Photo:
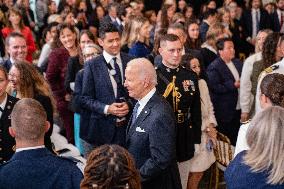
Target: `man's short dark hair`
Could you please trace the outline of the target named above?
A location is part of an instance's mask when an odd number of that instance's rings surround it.
[[[168,41],[172,42],[176,41],[180,41],[179,37],[177,35],[171,34],[166,34],[162,36],[160,40],[160,47],[162,47],[162,43],[166,43],[164,42]]]
[[[21,33],[17,32],[13,32],[9,34],[5,41],[5,46],[9,46],[10,44],[10,39],[12,38],[16,38],[17,37],[25,39],[25,38]]]
[[[210,17],[208,16],[213,16],[217,14],[217,10],[215,9],[208,9],[208,10],[204,12],[203,17],[203,19],[206,19]]]
[[[118,12],[119,4],[115,2],[112,3],[110,3],[107,7],[107,11],[108,11],[113,7],[115,7]]]
[[[225,42],[229,42],[227,41],[233,42],[231,38],[222,38],[220,39],[216,42],[216,45],[218,52],[219,50],[223,50],[225,45]]]
[[[173,30],[177,29],[182,30],[185,34],[185,29],[183,25],[180,23],[172,23],[174,24],[170,24],[168,28],[168,30],[171,29],[175,29]]]
[[[115,25],[111,23],[104,23],[100,26],[99,31],[99,36],[102,40],[104,38],[106,33],[110,33],[117,32],[119,33],[119,31]]]
[[[47,119],[47,115],[46,112],[43,107],[38,101],[31,98],[24,98],[20,100],[19,100],[14,107],[11,116],[11,122],[12,128],[16,129],[16,134],[15,138],[31,142],[37,142],[40,138],[44,137],[45,131],[45,127]]]

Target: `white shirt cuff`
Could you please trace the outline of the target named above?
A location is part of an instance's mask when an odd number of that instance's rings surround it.
[[[107,115],[108,115],[108,111],[109,105],[106,105],[104,109],[104,114]]]

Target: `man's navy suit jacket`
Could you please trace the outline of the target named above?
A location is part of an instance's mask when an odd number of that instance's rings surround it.
[[[80,131],[82,132],[80,135],[83,139],[92,144],[98,145],[114,143],[112,141],[116,131],[116,117],[112,115],[105,115],[104,110],[105,106],[114,103],[116,99],[109,74],[107,64],[102,54],[86,63],[84,67],[83,81],[82,90],[82,98],[81,103],[83,104],[83,108],[90,111],[90,115],[89,124],[81,125]],[[126,54],[120,53],[123,69],[123,73],[122,75],[124,79],[124,72],[126,68],[127,64],[132,58]],[[120,139],[125,141],[125,139]]]
[[[0,63],[0,65],[1,65],[5,68],[8,73],[10,69],[11,69],[12,65],[12,63],[10,59],[8,59]]]
[[[235,114],[238,98],[238,89],[234,86],[235,81],[234,77],[224,61],[219,57],[211,63],[207,69],[207,73],[209,81],[208,86],[209,86],[211,99],[214,107],[215,115],[217,119],[222,121],[227,122],[231,121]],[[238,72],[241,78],[242,65],[244,65],[237,59],[232,60],[232,61],[236,68]]]
[[[69,160],[53,155],[50,151],[45,148],[39,148],[41,149],[23,150],[25,151],[16,152],[10,160],[6,163],[0,166],[0,189],[57,189],[80,189],[80,183],[83,177],[83,175],[79,168],[77,168],[75,163]]]
[[[142,181],[143,189],[177,189],[181,188],[179,172],[178,171],[176,157],[176,136],[175,119],[173,111],[171,107],[165,99],[156,92],[148,102],[136,119],[133,125],[128,125],[126,141],[127,148],[134,158],[136,163],[136,167],[140,170]]]

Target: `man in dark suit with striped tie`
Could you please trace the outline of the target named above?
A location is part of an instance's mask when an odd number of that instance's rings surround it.
[[[82,88],[82,107],[91,113],[89,124],[81,125],[80,130],[80,136],[82,139],[95,146],[106,144],[117,144],[123,146],[125,145],[125,137],[127,121],[130,105],[130,101],[127,92],[123,86],[124,79],[124,73],[127,63],[132,59],[126,54],[120,52],[120,35],[118,29],[113,24],[109,23],[109,24],[101,26],[99,32],[99,42],[103,49],[103,54],[91,60],[85,64]]]

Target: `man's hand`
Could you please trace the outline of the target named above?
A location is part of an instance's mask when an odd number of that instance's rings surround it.
[[[236,88],[240,88],[240,80],[239,80],[234,83],[234,84]]]
[[[242,123],[248,121],[249,117],[249,113],[243,112],[241,115],[241,121]]]
[[[217,132],[216,128],[215,128],[213,123],[210,123],[206,129],[206,132],[209,137],[215,140],[216,140],[217,134]]]
[[[127,115],[129,111],[129,108],[127,103],[125,102],[121,102],[123,103],[114,103],[110,105],[107,111],[108,114],[111,114],[119,117],[123,117]]]

